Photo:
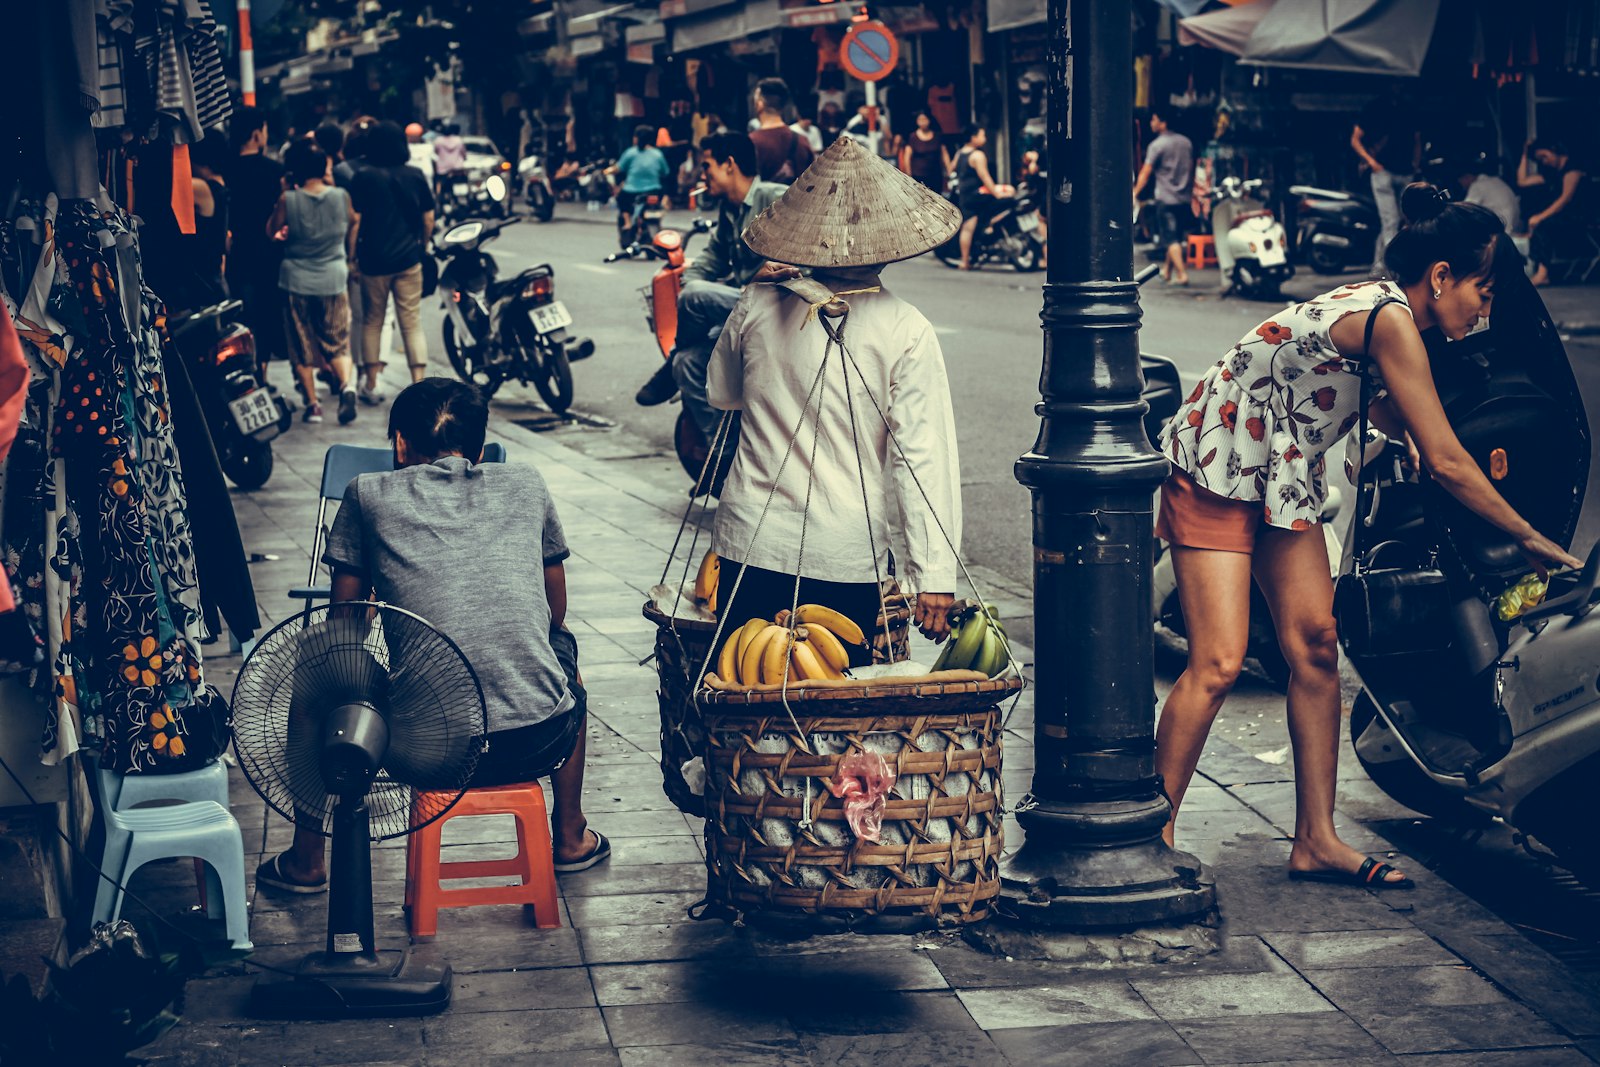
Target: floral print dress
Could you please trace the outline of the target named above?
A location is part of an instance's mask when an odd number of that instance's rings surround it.
[[[1300,531],[1318,523],[1326,495],[1325,454],[1354,428],[1360,419],[1363,361],[1342,356],[1328,337],[1329,330],[1345,316],[1396,300],[1409,309],[1401,289],[1390,281],[1350,284],[1286,308],[1245,336],[1203,377],[1163,431],[1160,446],[1172,463],[1201,487],[1228,499],[1262,503],[1268,525]],[[1367,366],[1373,399],[1384,393],[1375,366]]]

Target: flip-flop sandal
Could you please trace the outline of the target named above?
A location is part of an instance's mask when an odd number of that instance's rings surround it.
[[[1367,857],[1356,872],[1332,870],[1310,871],[1289,871],[1290,880],[1321,882],[1362,887],[1376,890],[1393,889],[1413,889],[1415,884],[1411,879],[1403,877],[1397,880],[1389,880],[1388,875],[1397,871],[1392,865]]]
[[[556,873],[574,873],[589,869],[608,859],[611,854],[611,846],[609,840],[600,832],[595,830],[596,844],[590,852],[575,860],[563,862],[559,860],[553,864]]]
[[[293,881],[287,876],[281,865],[284,854],[280,853],[265,861],[258,866],[255,877],[257,886],[291,894],[308,895],[323,893],[328,891],[328,883],[325,877],[319,882],[310,884]]]

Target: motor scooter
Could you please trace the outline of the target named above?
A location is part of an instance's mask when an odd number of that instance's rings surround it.
[[[693,238],[712,231],[716,224],[710,218],[697,218],[687,233],[662,229],[647,246],[633,245],[607,257],[607,263],[627,258],[640,258],[660,261],[663,265],[642,290],[646,320],[663,359],[670,360],[675,352],[678,324],[678,300],[684,285],[682,275],[689,264],[688,247]],[[682,468],[698,485],[710,455],[712,446],[688,410],[680,410],[674,429],[674,447]],[[711,473],[709,486],[701,487],[715,495],[719,494],[737,447],[737,426],[736,422],[722,448],[717,469]]]
[[[447,357],[459,376],[491,397],[506,380],[516,379],[533,386],[552,411],[563,414],[570,406],[575,392],[569,363],[593,355],[594,341],[567,334],[574,321],[566,306],[554,296],[554,270],[549,264],[533,265],[507,281],[498,278],[498,265],[483,247],[518,219],[470,220],[449,229],[436,243],[440,264],[438,291],[443,311],[442,338]],[[505,194],[505,185],[496,175],[487,180],[501,197]]]
[[[547,169],[545,156],[537,153],[531,153],[519,161],[517,169],[518,180],[533,216],[540,222],[549,222],[553,217],[557,197],[555,188]]]
[[[1025,188],[1003,199],[993,215],[974,232],[969,261],[975,269],[988,261],[1009,263],[1017,272],[1031,272],[1042,268],[1044,248],[1039,239],[1041,206],[1033,191]],[[958,268],[961,260],[958,232],[935,250],[935,254],[947,267]]]
[[[169,317],[168,331],[189,372],[223,472],[242,490],[256,490],[268,482],[274,466],[272,440],[292,427],[292,410],[274,387],[264,381],[257,364],[254,334],[237,320],[245,304],[235,299]]]
[[[1370,198],[1308,185],[1290,186],[1290,195],[1300,197],[1296,214],[1297,240],[1297,256],[1318,274],[1331,275],[1368,267],[1373,259],[1376,243],[1381,233],[1381,224],[1376,206]]]
[[[1215,185],[1210,193],[1213,204],[1211,219],[1219,265],[1225,278],[1229,279],[1232,290],[1249,299],[1275,300],[1281,298],[1281,285],[1293,277],[1295,270],[1289,261],[1286,232],[1272,211],[1255,195],[1263,185],[1260,179],[1243,180],[1230,175]]]
[[[1497,818],[1544,843],[1579,878],[1600,889],[1600,838],[1594,831],[1590,800],[1600,769],[1600,692],[1595,681],[1600,652],[1599,544],[1589,550],[1582,570],[1552,573],[1542,604],[1504,595],[1533,569],[1511,536],[1476,516],[1427,477],[1402,470],[1400,445],[1390,444],[1360,470],[1356,521],[1334,606],[1342,645],[1363,687],[1350,715],[1350,732],[1357,758],[1375,783],[1394,800],[1425,815],[1467,822]],[[1542,534],[1571,547],[1582,509],[1591,459],[1591,429],[1560,335],[1531,283],[1519,277],[1500,279],[1490,326],[1453,343],[1425,332],[1432,372],[1447,417],[1465,449],[1507,501]]]

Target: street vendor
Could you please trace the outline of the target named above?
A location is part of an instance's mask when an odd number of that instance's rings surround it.
[[[940,343],[927,318],[881,285],[882,267],[938,247],[958,229],[961,216],[948,202],[847,138],[841,138],[744,231],[749,248],[770,262],[731,313],[713,352],[707,376],[707,397],[715,408],[741,412],[742,434],[717,512],[712,545],[722,560],[717,601],[733,622],[772,615],[797,603],[824,603],[849,617],[871,635],[882,606],[879,582],[887,576],[891,521],[900,551],[898,580],[916,594],[915,621],[923,635],[939,641],[948,635],[961,533],[959,470],[952,405]]]

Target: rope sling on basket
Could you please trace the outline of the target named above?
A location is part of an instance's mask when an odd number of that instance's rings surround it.
[[[834,294],[812,279],[783,284],[806,301],[827,335],[822,359],[744,553],[750,558],[789,462],[811,419],[810,461],[789,612],[769,624],[766,650],[782,668],[777,682],[737,687],[711,670],[718,649],[761,621],[753,620],[736,636],[727,625],[746,570],[736,575],[697,672],[696,698],[705,724],[707,898],[690,914],[742,921],[745,912],[796,912],[812,922],[884,929],[982,919],[999,890],[998,862],[1002,847],[1000,701],[1022,691],[1021,670],[1002,631],[979,604],[974,624],[1004,652],[998,676],[969,669],[901,677],[842,677],[797,677],[795,651],[806,639],[800,589],[828,374],[837,359],[877,587],[884,583],[860,438],[867,409],[857,410],[858,382],[970,587],[977,587],[861,368],[845,344],[850,305],[841,298],[877,288]]]

